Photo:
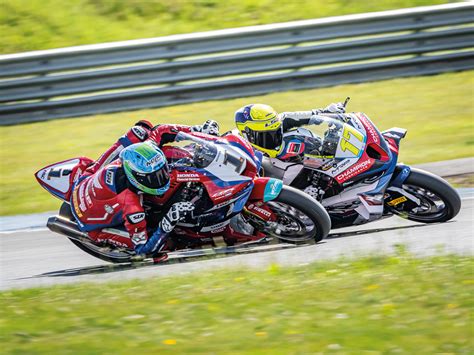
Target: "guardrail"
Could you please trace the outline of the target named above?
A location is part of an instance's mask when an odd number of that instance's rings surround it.
[[[474,23],[474,3],[457,3],[447,5],[424,7],[241,28],[131,41],[73,47],[0,56],[0,126],[67,117],[166,106],[189,102],[247,96],[279,91],[328,86],[406,76],[423,75],[474,68]]]

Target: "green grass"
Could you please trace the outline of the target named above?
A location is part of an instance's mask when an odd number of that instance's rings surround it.
[[[474,261],[472,257],[441,256],[423,259],[412,258],[403,254],[391,257],[375,257],[352,261],[343,260],[313,264],[302,267],[284,268],[274,265],[265,270],[224,270],[174,277],[104,284],[87,284],[4,292],[0,294],[0,339],[3,354],[22,354],[29,353],[61,354],[200,353],[242,353],[265,354],[315,353],[377,354],[382,353],[428,354],[441,353],[472,353],[474,349],[472,327]]]
[[[136,121],[145,118],[157,123],[175,123],[198,124],[209,118],[219,120],[223,131],[231,129],[235,110],[247,103],[262,102],[272,105],[279,111],[301,110],[324,106],[331,102],[343,100],[346,95],[353,97],[348,107],[352,111],[365,111],[380,129],[387,129],[394,126],[408,128],[408,135],[401,145],[401,160],[409,164],[473,156],[473,127],[474,107],[472,103],[473,91],[473,71],[443,75],[393,80],[321,89],[294,91],[247,98],[205,102],[157,109],[61,120],[0,128],[1,145],[0,150],[0,215],[6,215],[46,211],[58,208],[60,202],[40,188],[33,176],[34,172],[51,163],[81,155],[96,158]]]
[[[454,2],[446,0],[371,0],[367,1],[349,0],[226,0],[149,0],[145,1],[135,0],[69,0],[65,2],[61,0],[0,0],[0,32],[2,36],[0,43],[0,53],[7,53],[113,41],[134,39],[167,35],[271,23],[348,14]]]

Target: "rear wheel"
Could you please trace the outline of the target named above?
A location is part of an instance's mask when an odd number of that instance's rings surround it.
[[[267,205],[277,217],[275,222],[266,222],[264,225],[256,226],[261,232],[289,243],[299,243],[311,240],[318,242],[325,238],[328,235],[331,228],[331,223],[329,215],[321,204],[308,195],[292,187],[284,186],[277,198],[267,203]]]
[[[393,213],[401,217],[418,222],[427,223],[445,222],[453,218],[459,213],[461,206],[461,200],[459,194],[446,181],[439,177],[425,171],[413,168],[402,186],[403,190],[418,200],[419,204],[409,199],[394,206],[389,206],[389,210]],[[390,199],[394,200],[397,198],[392,196]]]

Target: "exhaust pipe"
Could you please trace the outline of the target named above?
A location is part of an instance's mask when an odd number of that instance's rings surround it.
[[[64,235],[72,239],[80,241],[90,241],[90,240],[87,234],[79,230],[77,223],[57,216],[53,216],[48,219],[47,223],[47,227],[53,232]]]

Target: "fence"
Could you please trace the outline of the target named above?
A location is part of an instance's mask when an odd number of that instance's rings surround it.
[[[59,118],[173,105],[183,103],[255,95],[278,91],[328,86],[398,77],[430,74],[474,68],[474,25],[474,3],[458,3],[447,5],[424,7],[259,26],[122,42],[73,47],[0,56],[0,126]]]

